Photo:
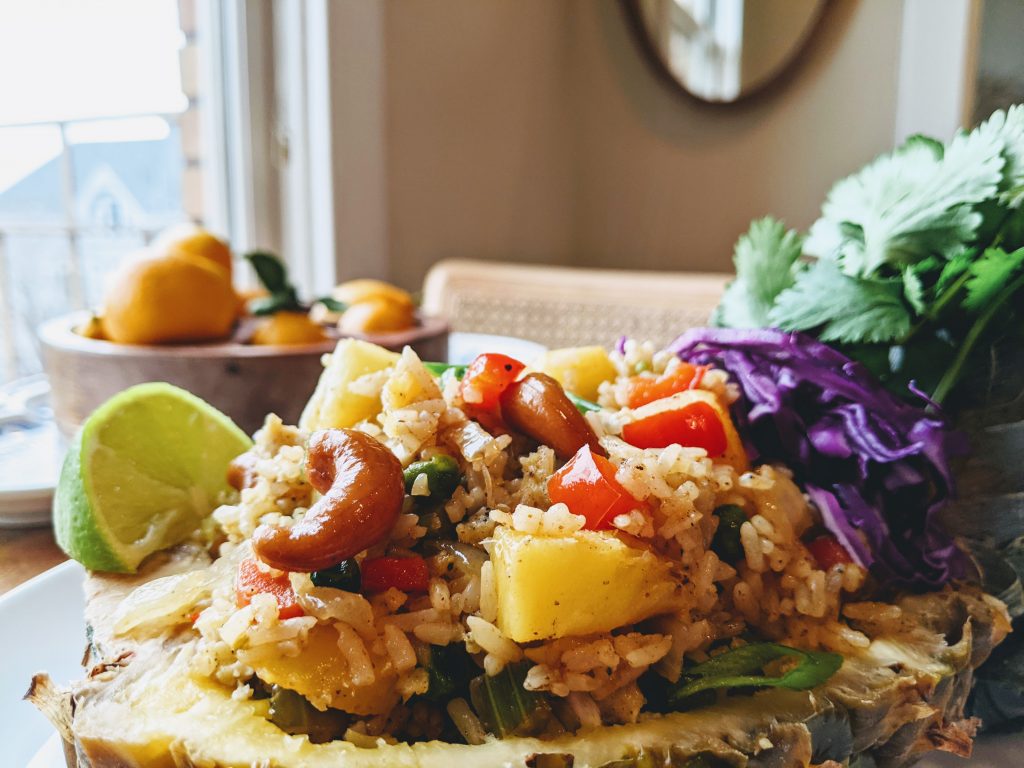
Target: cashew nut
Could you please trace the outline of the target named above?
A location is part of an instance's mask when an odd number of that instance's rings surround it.
[[[502,417],[513,428],[552,448],[560,458],[570,458],[584,445],[589,445],[593,452],[603,456],[607,455],[590,425],[569,399],[558,381],[548,375],[540,373],[530,373],[509,386],[502,395],[501,402]]]
[[[392,529],[400,514],[404,495],[404,484],[401,463],[387,448],[367,434],[352,429],[334,429],[315,432],[308,443],[307,470],[310,483],[323,495],[299,522],[288,528],[264,525],[257,529],[253,537],[253,551],[265,563],[282,570],[307,572],[330,567],[384,540]]]

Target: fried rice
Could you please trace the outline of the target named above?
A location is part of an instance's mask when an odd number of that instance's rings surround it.
[[[343,737],[355,743],[438,738],[447,714],[467,742],[478,742],[485,731],[464,698],[441,703],[428,700],[430,647],[462,646],[484,675],[495,676],[510,664],[525,664],[524,688],[551,697],[568,728],[635,722],[644,710],[645,697],[637,683],[650,669],[675,680],[684,668],[755,637],[801,648],[853,654],[871,644],[865,626],[882,633],[900,620],[899,607],[857,598],[869,575],[852,561],[819,567],[801,538],[821,521],[784,466],[739,467],[708,456],[706,450],[675,444],[663,449],[636,449],[621,438],[625,407],[624,383],[639,370],[662,376],[679,364],[677,358],[631,342],[611,356],[619,377],[601,385],[601,409],[587,416],[615,468],[615,480],[641,504],[610,521],[618,538],[671,564],[672,610],[600,633],[516,642],[499,629],[497,585],[490,551],[501,528],[536,537],[574,537],[585,528],[587,518],[548,498],[547,483],[561,463],[552,449],[516,435],[487,428],[469,416],[456,379],[437,381],[409,348],[391,368],[355,379],[351,390],[383,400],[380,414],[354,426],[385,444],[404,465],[443,454],[456,458],[463,480],[439,510],[455,534],[438,543],[409,504],[385,540],[357,558],[423,554],[430,569],[429,587],[421,594],[393,588],[369,595],[314,585],[308,572],[286,574],[302,614],[283,618],[272,595],[258,595],[240,607],[232,577],[234,567],[252,553],[252,536],[260,525],[290,526],[301,520],[317,497],[305,472],[307,434],[271,415],[255,436],[251,479],[234,500],[215,511],[217,553],[209,593],[194,606],[194,630],[200,636],[189,663],[192,674],[231,689],[238,700],[263,695],[259,672],[267,660],[301,656],[313,638],[327,636],[340,652],[347,684],[356,692],[370,690],[387,704],[363,715],[353,712]],[[742,557],[725,563],[711,547],[719,520],[712,512],[723,505],[737,505],[748,517],[739,530]],[[698,385],[727,406],[737,396],[725,371],[706,370]],[[313,684],[300,692],[318,710],[337,705],[336,691]],[[387,387],[403,380],[423,396],[414,403],[392,402]],[[257,560],[258,567],[272,578],[286,575]],[[413,484],[411,498],[425,490]]]

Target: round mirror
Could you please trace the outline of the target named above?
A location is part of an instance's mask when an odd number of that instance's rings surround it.
[[[765,86],[778,76],[794,58],[808,39],[825,6],[825,0],[622,0],[641,43],[661,71],[689,94],[704,101],[722,103],[734,102]]]

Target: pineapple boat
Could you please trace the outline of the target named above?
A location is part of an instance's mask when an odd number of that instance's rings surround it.
[[[957,446],[941,419],[895,400],[847,358],[800,334],[698,330],[660,351],[638,343],[551,352],[531,367],[501,354],[483,354],[466,367],[424,363],[408,348],[401,355],[352,339],[339,343],[296,427],[269,415],[251,447],[224,418],[179,390],[156,384],[93,416],[69,454],[65,475],[86,478],[76,492],[58,493],[55,522],[60,543],[87,565],[88,676],[67,690],[38,674],[28,695],[56,723],[73,766],[111,766],[574,766],[900,766],[935,748],[969,756],[977,721],[963,713],[974,670],[1011,629],[1005,606],[973,584],[971,563],[932,522],[951,489],[948,461]],[[134,527],[116,515],[125,493],[105,493],[97,477],[123,473],[125,486],[161,473],[160,506]],[[202,448],[188,471],[138,455],[164,438]],[[129,413],[147,436],[116,441],[114,424]]]

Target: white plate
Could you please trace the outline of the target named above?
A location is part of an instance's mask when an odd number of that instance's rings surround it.
[[[449,362],[462,364],[471,362],[477,355],[486,352],[495,352],[505,354],[527,364],[532,362],[547,350],[545,346],[533,341],[507,336],[462,332],[454,332],[449,335],[448,350]]]
[[[47,671],[60,684],[82,676],[79,664],[85,645],[82,586],[84,571],[77,563],[69,562],[53,568],[0,598],[0,744],[4,744],[2,765],[14,768],[31,764],[31,768],[65,768],[59,743],[53,739],[53,728],[33,706],[21,700],[33,675],[39,671]],[[945,755],[927,759],[916,764],[922,768],[1003,768],[1019,765],[1020,735],[981,738],[971,762]]]
[[[49,403],[49,386],[42,374],[14,381],[0,388],[0,527],[5,528],[34,526],[48,524],[50,517],[50,508],[64,446],[53,421]]]
[[[25,766],[53,733],[53,727],[32,705],[22,700],[34,673],[46,670],[60,684],[82,677],[81,660],[86,643],[84,622],[83,569],[77,563],[68,562],[51,569],[0,597],[0,730],[0,744],[4,745],[1,763],[12,768]],[[45,768],[62,768],[63,761],[51,762]]]

